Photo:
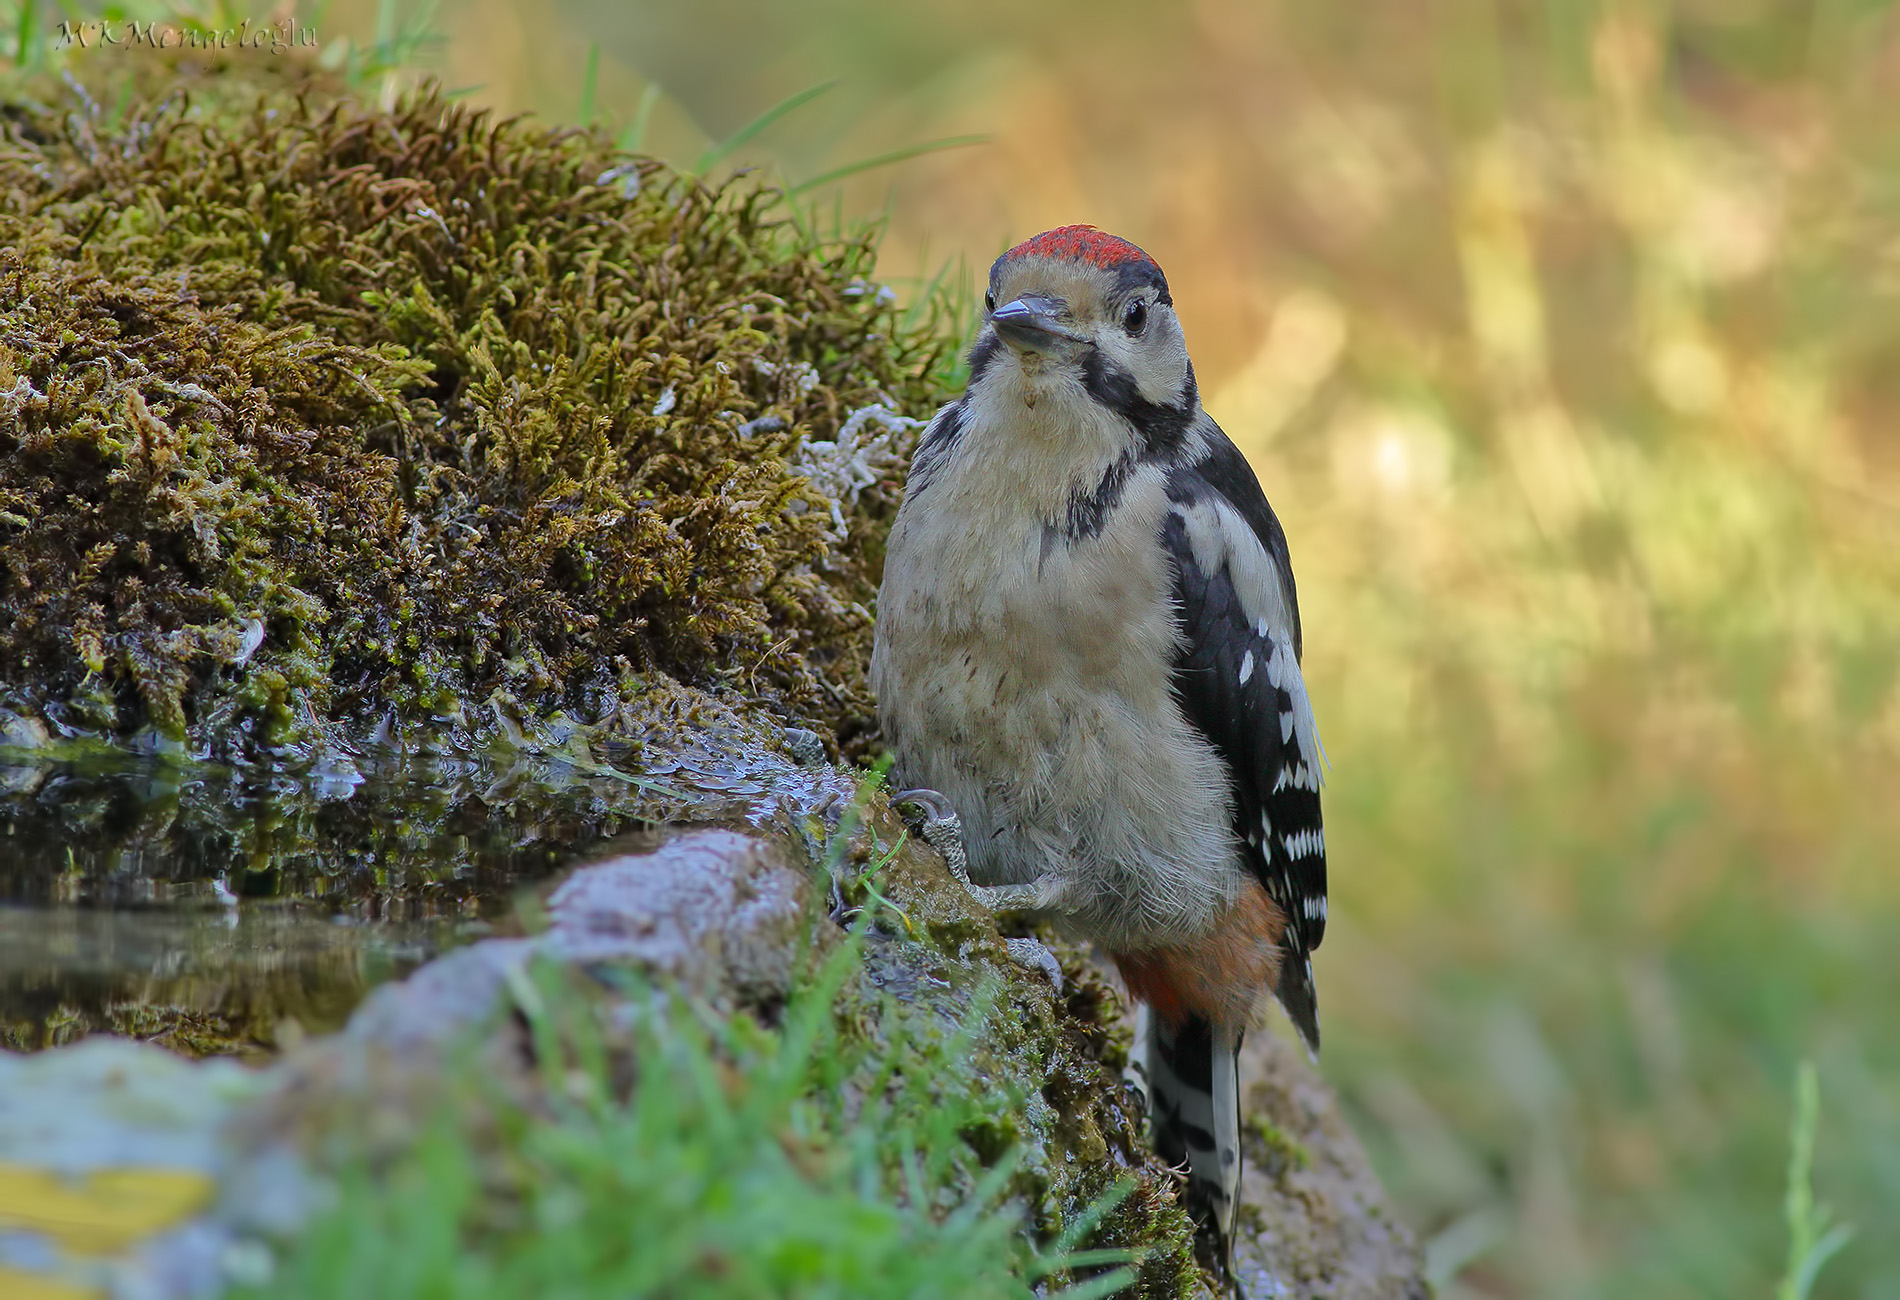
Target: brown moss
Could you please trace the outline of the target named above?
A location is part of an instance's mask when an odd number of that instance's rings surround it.
[[[834,440],[854,411],[928,414],[941,343],[906,335],[869,284],[870,236],[821,241],[802,229],[778,195],[742,181],[717,190],[615,151],[600,135],[495,121],[428,93],[380,111],[314,82],[291,86],[229,72],[159,101],[137,95],[110,126],[96,109],[7,104],[0,162],[0,531],[0,679],[16,712],[39,712],[67,732],[155,730],[222,752],[304,741],[333,725],[400,716],[458,718],[499,690],[534,709],[605,709],[637,672],[659,670],[704,686],[734,685],[771,708],[849,737],[866,726],[867,605],[911,427],[897,419],[866,487],[814,469],[810,443]]]

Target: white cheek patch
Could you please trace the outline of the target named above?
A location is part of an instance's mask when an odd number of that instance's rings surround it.
[[[1169,308],[1158,304],[1152,309],[1150,323],[1144,337],[1132,338],[1115,322],[1104,326],[1096,344],[1115,367],[1128,373],[1134,380],[1137,393],[1145,400],[1155,405],[1174,406],[1179,404],[1187,384],[1189,369],[1189,356],[1178,322]]]

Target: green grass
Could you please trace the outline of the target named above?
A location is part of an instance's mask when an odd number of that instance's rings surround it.
[[[1804,1062],[1798,1075],[1796,1105],[1791,1131],[1791,1149],[1785,1207],[1789,1238],[1788,1265],[1775,1300],[1806,1300],[1823,1265],[1848,1244],[1853,1232],[1847,1225],[1832,1223],[1829,1209],[1815,1201],[1811,1182],[1815,1137],[1819,1112],[1819,1084],[1813,1064]]]
[[[531,1028],[537,1086],[528,1105],[496,1088],[464,1082],[414,1146],[389,1160],[359,1152],[342,1166],[336,1204],[291,1245],[271,1280],[244,1294],[283,1300],[511,1300],[520,1296],[613,1297],[1029,1297],[1031,1285],[1083,1268],[1098,1276],[1037,1293],[1086,1300],[1124,1288],[1128,1253],[1077,1248],[1122,1199],[1121,1189],[1103,1196],[1044,1251],[1025,1245],[1020,1209],[1004,1201],[1017,1161],[1013,1151],[984,1164],[963,1136],[988,1125],[1001,1099],[956,1064],[982,1031],[988,1005],[979,995],[964,1026],[937,1049],[896,1036],[882,1040],[843,1032],[835,1011],[875,908],[794,995],[777,1025],[714,1017],[627,978],[612,998],[545,968],[515,984],[514,1003]]]

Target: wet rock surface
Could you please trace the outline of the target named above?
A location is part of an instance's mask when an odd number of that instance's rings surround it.
[[[515,927],[516,897],[577,856],[605,852],[632,829],[709,824],[771,828],[812,848],[804,820],[850,802],[853,780],[810,756],[810,741],[710,694],[655,676],[637,699],[594,721],[525,725],[496,710],[438,734],[364,740],[313,769],[254,770],[84,746],[31,750],[0,746],[0,1046],[37,1051],[101,1031],[155,1039],[193,1055],[232,1054],[257,1059],[304,1034],[337,1030],[371,988],[454,946]]]
[[[550,930],[539,940],[539,950],[559,961],[577,964],[605,962],[634,964],[653,979],[717,1005],[734,999],[765,1006],[788,993],[805,910],[801,905],[808,883],[761,840],[732,832],[710,831],[683,837],[657,852],[614,859],[579,872],[554,891],[549,900]]]

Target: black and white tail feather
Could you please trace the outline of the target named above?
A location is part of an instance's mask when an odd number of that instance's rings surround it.
[[[1172,1029],[1144,1005],[1137,1009],[1136,1041],[1129,1068],[1148,1100],[1151,1142],[1156,1153],[1168,1164],[1188,1170],[1188,1204],[1196,1216],[1217,1227],[1223,1252],[1230,1247],[1235,1232],[1241,1164],[1239,1121],[1238,1039],[1225,1044],[1205,1019],[1195,1017]]]

